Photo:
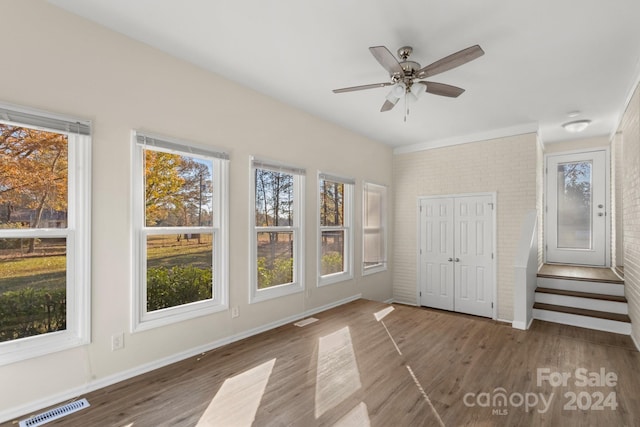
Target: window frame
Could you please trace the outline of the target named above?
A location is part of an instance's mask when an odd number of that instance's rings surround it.
[[[250,157],[250,222],[251,226],[250,239],[250,256],[249,305],[305,291],[304,256],[305,235],[304,226],[304,195],[306,170],[276,162],[263,160]],[[256,169],[269,170],[293,175],[293,223],[289,226],[274,226],[264,227],[256,225]],[[293,282],[277,285],[263,289],[258,289],[257,264],[257,236],[259,232],[293,232]]]
[[[385,185],[377,184],[370,182],[363,182],[362,210],[362,275],[364,276],[381,272],[386,271],[388,267],[388,237],[387,233],[388,227],[387,217],[388,201],[388,187]],[[367,266],[365,261],[367,257],[365,240],[368,231],[372,230],[378,230],[382,241],[381,249],[382,253],[377,255],[382,259],[376,264]],[[380,194],[380,227],[367,227],[368,200],[368,192],[375,192]]]
[[[209,148],[199,146],[190,142],[133,130],[132,137],[132,247],[133,255],[131,309],[131,333],[137,332],[164,326],[229,309],[228,294],[228,250],[229,246],[228,231],[228,154]],[[149,150],[211,161],[213,165],[212,178],[213,191],[212,202],[213,224],[206,226],[147,227],[145,210],[144,157],[144,150]],[[212,234],[212,292],[213,298],[147,312],[147,235],[181,234],[188,233]]]
[[[67,225],[65,229],[49,228],[27,229],[0,229],[0,238],[66,238],[66,329],[17,339],[0,343],[0,366],[69,349],[88,344],[91,340],[91,141],[91,122],[38,110],[5,104],[1,104],[0,109],[3,118],[0,123],[67,135]]]
[[[320,287],[353,279],[354,275],[353,261],[354,257],[353,240],[354,231],[353,223],[355,180],[351,178],[340,177],[336,175],[319,172],[317,181],[318,201],[317,217],[318,231],[317,282],[317,286]],[[343,224],[340,226],[323,226],[321,223],[322,195],[321,189],[322,181],[343,184]],[[323,231],[335,231],[344,231],[343,256],[343,261],[344,269],[340,272],[322,275],[322,235]]]

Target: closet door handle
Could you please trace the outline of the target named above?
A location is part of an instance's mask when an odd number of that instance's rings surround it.
[[[448,260],[448,262],[452,262],[453,260],[453,258],[449,257]]]
[[[460,259],[456,257],[454,261],[455,262],[460,262]]]

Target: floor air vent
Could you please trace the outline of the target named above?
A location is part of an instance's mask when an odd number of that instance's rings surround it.
[[[21,421],[20,420],[19,427],[34,427],[43,425],[49,422],[60,418],[90,406],[86,398],[72,402],[37,415]]]
[[[299,327],[303,327],[310,324],[315,322],[319,320],[318,319],[313,317],[310,317],[303,320],[294,323],[294,325]]]

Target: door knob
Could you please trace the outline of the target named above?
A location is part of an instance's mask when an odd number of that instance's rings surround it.
[[[604,216],[604,213],[600,212],[599,211],[598,216]]]
[[[455,262],[460,262],[460,259],[456,257],[454,261]]]
[[[453,258],[449,257],[448,260],[448,262],[452,262],[453,260]]]
[[[598,208],[602,208],[605,206],[603,204],[599,204],[598,207]]]

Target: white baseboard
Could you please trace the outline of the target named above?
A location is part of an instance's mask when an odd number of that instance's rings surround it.
[[[27,417],[31,414],[40,411],[44,408],[63,402],[75,399],[82,395],[117,383],[151,371],[215,349],[220,347],[302,319],[308,316],[360,299],[362,295],[358,294],[318,307],[309,309],[297,314],[272,322],[268,324],[232,335],[198,347],[194,348],[160,359],[102,378],[88,382],[86,385],[73,388],[57,394],[14,408],[0,412],[0,423],[14,420],[20,417]]]
[[[512,327],[516,329],[522,330],[526,330],[527,328],[526,322],[522,321],[513,321],[512,323]]]
[[[391,304],[394,303],[394,298],[392,298],[382,301],[387,304]]]

